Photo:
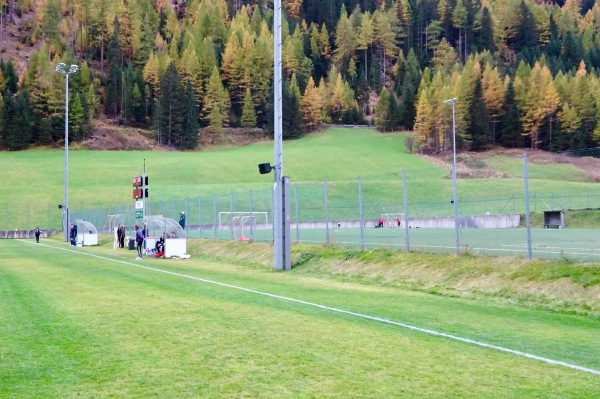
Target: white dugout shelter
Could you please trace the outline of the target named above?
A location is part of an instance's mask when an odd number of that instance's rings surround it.
[[[165,236],[165,241],[164,245],[165,251],[164,258],[179,257],[187,253],[187,239],[184,231],[179,224],[179,223],[172,219],[161,217],[163,216],[148,216],[146,223],[146,248],[149,249],[156,247],[156,242],[164,232]]]
[[[78,228],[77,243],[78,246],[93,246],[98,245],[98,234],[97,229],[90,221],[79,219],[75,222]]]

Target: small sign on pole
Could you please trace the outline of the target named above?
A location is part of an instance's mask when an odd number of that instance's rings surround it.
[[[143,218],[143,211],[141,210],[137,210],[135,213],[135,217],[136,219],[140,219]]]

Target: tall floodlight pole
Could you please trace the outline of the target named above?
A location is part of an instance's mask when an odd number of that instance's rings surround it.
[[[65,242],[69,241],[69,225],[70,227],[69,219],[68,194],[68,117],[69,107],[68,103],[69,95],[68,87],[69,83],[69,75],[75,73],[78,69],[77,65],[72,64],[67,71],[65,63],[59,63],[56,67],[56,71],[65,75],[66,80],[65,93],[65,148],[64,171],[64,191],[63,212],[63,217],[64,239]]]
[[[282,11],[281,8],[281,0],[274,0],[274,23],[273,27],[274,33],[274,121],[274,191],[273,217],[274,249],[274,266],[275,270],[285,270],[284,254],[283,219],[283,205],[282,201],[283,187],[282,178],[283,174],[282,151],[282,47],[281,24]]]
[[[456,253],[459,254],[460,250],[459,226],[458,217],[457,187],[456,184],[456,129],[455,106],[457,98],[452,98],[444,101],[445,104],[450,104],[452,107],[452,113],[453,135],[453,158],[452,171],[453,193],[454,214],[456,246]]]

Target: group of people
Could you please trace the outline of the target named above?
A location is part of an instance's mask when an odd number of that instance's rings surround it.
[[[142,229],[137,225],[134,226],[136,247],[138,255],[136,259],[141,261],[143,254],[144,243],[146,236],[146,226],[144,223],[144,228]],[[154,249],[152,251],[157,258],[161,258],[164,254],[165,242],[165,233],[162,233],[161,237],[156,241]]]
[[[383,228],[384,226],[384,220],[383,218],[379,218],[376,222],[375,224],[375,228]],[[396,222],[397,227],[401,227],[401,219],[397,217]]]

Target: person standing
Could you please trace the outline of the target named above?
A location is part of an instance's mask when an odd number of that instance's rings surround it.
[[[41,234],[41,230],[36,225],[36,228],[34,230],[34,234],[36,239],[36,243],[39,243],[39,239]]]
[[[77,244],[77,225],[75,224],[71,224],[70,234],[71,242],[71,246],[76,246]]]
[[[185,223],[186,219],[184,211],[182,211],[181,214],[179,221],[179,225],[180,225],[182,229],[185,229]]]
[[[119,224],[117,228],[117,232],[118,244],[119,248],[124,248],[124,241],[125,235],[124,226]]]
[[[144,240],[144,234],[137,224],[134,226],[135,232],[135,238],[137,249],[138,255],[137,260],[141,260],[142,258],[142,251]]]

